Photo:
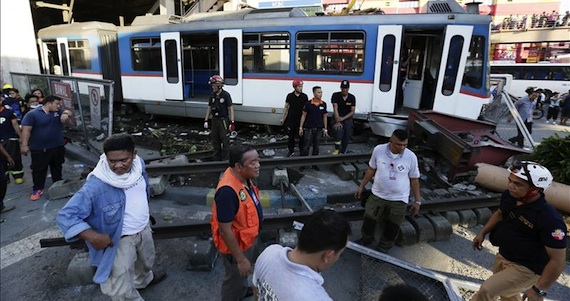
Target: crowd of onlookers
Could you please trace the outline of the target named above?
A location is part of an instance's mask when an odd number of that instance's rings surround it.
[[[509,15],[509,17],[504,18],[502,22],[498,24],[493,23],[492,30],[525,30],[529,28],[540,28],[553,27],[570,26],[570,11],[566,11],[564,15],[557,12],[553,11],[549,14],[545,11],[543,11],[542,14],[532,14],[529,19],[529,15],[522,15],[524,16],[516,15]]]

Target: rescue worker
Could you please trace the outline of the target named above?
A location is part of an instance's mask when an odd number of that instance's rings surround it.
[[[213,91],[210,97],[203,128],[208,129],[209,125],[208,121],[211,115],[212,121],[212,126],[210,135],[212,139],[214,151],[214,160],[228,160],[228,151],[230,142],[229,135],[235,128],[234,121],[234,109],[233,109],[231,96],[227,91],[223,90],[224,80],[220,75],[214,75],[209,79],[209,83],[211,86]]]
[[[216,247],[221,255],[225,272],[221,290],[221,301],[234,301],[253,294],[253,289],[247,285],[247,277],[253,272],[252,263],[255,243],[263,217],[258,188],[253,184],[252,179],[258,178],[260,169],[258,152],[250,146],[244,145],[238,145],[230,148],[229,163],[230,167],[225,170],[217,186],[212,209],[211,225],[213,240]]]
[[[553,178],[549,170],[537,163],[529,161],[516,162],[509,168],[508,189],[501,196],[499,208],[490,218],[484,227],[473,240],[473,249],[482,250],[482,244],[487,233],[491,233],[489,238],[491,243],[499,247],[493,266],[493,275],[482,284],[478,292],[472,297],[471,301],[494,300],[499,296],[503,300],[542,300],[547,294],[546,290],[554,284],[566,266],[566,250],[567,244],[565,238],[567,228],[560,214],[545,199],[544,190],[551,185]]]
[[[354,125],[353,118],[355,111],[356,99],[354,95],[348,92],[350,87],[350,84],[348,80],[343,80],[340,85],[341,91],[333,93],[331,98],[331,102],[333,105],[334,124],[333,125],[335,141],[335,149],[332,154],[346,153],[348,144],[352,137]]]
[[[285,101],[285,105],[280,122],[286,127],[288,135],[288,147],[289,151],[287,155],[289,157],[293,155],[295,146],[295,136],[299,137],[299,151],[301,152],[303,148],[303,140],[298,131],[301,117],[305,103],[308,102],[308,96],[303,91],[303,81],[297,79],[292,82],[293,89],[295,90],[288,94]]]

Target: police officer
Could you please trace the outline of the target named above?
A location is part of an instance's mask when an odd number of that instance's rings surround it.
[[[508,177],[508,190],[503,193],[501,197],[499,208],[491,217],[484,227],[473,240],[473,249],[481,250],[486,234],[492,232],[490,239],[493,244],[499,246],[499,252],[496,256],[493,266],[493,275],[482,284],[479,291],[472,297],[471,301],[494,300],[498,295],[503,300],[521,300],[521,292],[523,292],[522,300],[541,300],[547,295],[546,291],[556,280],[565,268],[566,248],[566,242],[565,237],[567,228],[559,213],[545,201],[544,190],[550,186],[553,179],[549,170],[537,163],[528,161],[514,163],[509,169],[510,173]]]
[[[331,100],[333,107],[334,123],[333,125],[335,141],[335,149],[332,154],[345,153],[349,142],[352,136],[354,127],[353,118],[355,111],[356,100],[354,95],[348,92],[350,87],[350,84],[348,80],[343,80],[340,85],[341,91],[333,93]]]
[[[208,121],[211,114],[212,120],[212,127],[210,135],[213,141],[214,153],[214,160],[228,160],[229,136],[230,132],[235,129],[234,120],[234,111],[230,94],[222,88],[224,84],[223,78],[219,75],[215,75],[210,78],[209,83],[211,86],[213,91],[210,96],[209,103],[205,117],[204,128],[208,129]]]

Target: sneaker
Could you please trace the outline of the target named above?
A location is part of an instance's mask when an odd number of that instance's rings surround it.
[[[556,125],[558,124],[554,121],[553,120],[552,125]]]
[[[336,150],[333,150],[332,154],[334,155],[338,155],[339,154],[339,150],[338,149],[334,149]]]
[[[293,151],[289,151],[287,155],[287,157],[292,157],[294,153]]]
[[[15,206],[5,206],[1,211],[1,213],[4,213],[12,210],[15,209]]]
[[[548,124],[551,122],[548,120],[546,120],[545,123]]]
[[[43,191],[39,189],[38,190],[34,190],[30,197],[31,202],[32,201],[35,201],[39,199],[43,195]]]
[[[17,178],[14,180],[15,184],[21,184],[25,182],[25,179],[23,178]]]
[[[316,171],[320,171],[320,168],[316,165],[312,165],[312,168]]]

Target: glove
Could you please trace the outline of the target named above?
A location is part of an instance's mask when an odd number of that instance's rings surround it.
[[[229,126],[229,131],[231,132],[235,130],[235,124],[232,122]]]
[[[204,128],[207,129],[208,129],[208,121],[205,121],[204,124]]]

